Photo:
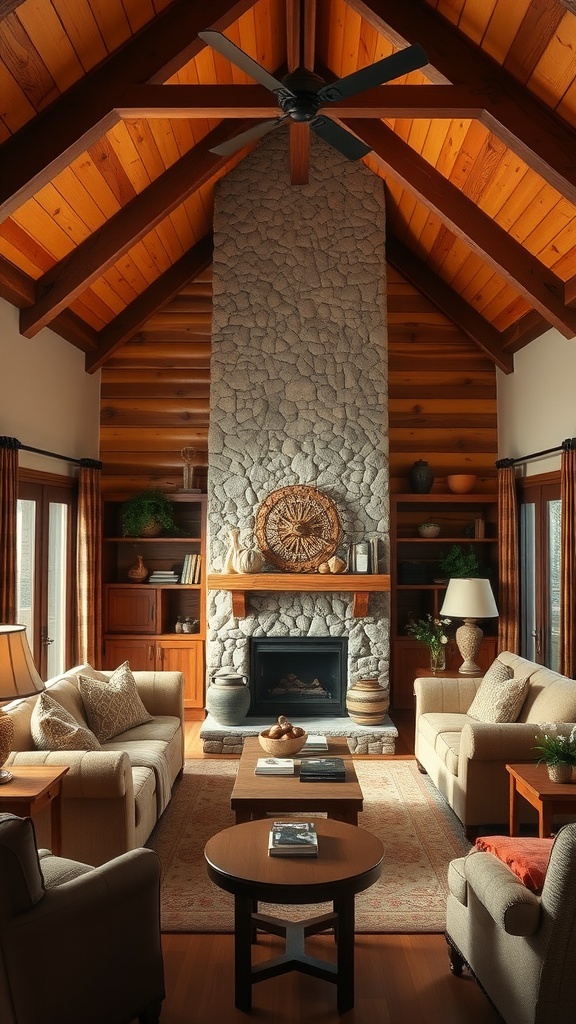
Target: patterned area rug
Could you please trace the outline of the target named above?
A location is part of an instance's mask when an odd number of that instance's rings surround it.
[[[367,933],[390,932],[440,932],[444,931],[448,861],[470,850],[459,821],[426,776],[419,774],[414,761],[355,761],[358,778],[364,794],[364,810],[359,816],[359,825],[378,836],[385,847],[384,868],[379,882],[356,897],[356,931]],[[235,823],[228,801],[239,762],[235,760],[187,760],[182,778],[176,784],[171,802],[146,845],[158,852],[162,866],[162,929],[166,932],[231,932],[233,928],[233,897],[216,887],[208,878],[203,857],[204,845],[213,834]],[[329,905],[277,909],[261,903],[262,912],[300,919],[329,910]]]

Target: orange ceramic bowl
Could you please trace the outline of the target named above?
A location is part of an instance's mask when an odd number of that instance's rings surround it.
[[[447,478],[448,485],[451,492],[463,494],[471,492],[477,479],[475,475],[458,474],[456,475],[449,475]]]

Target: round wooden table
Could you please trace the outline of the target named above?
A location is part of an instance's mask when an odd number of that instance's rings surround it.
[[[239,1010],[250,1011],[252,984],[294,970],[336,983],[338,1012],[345,1012],[354,1006],[354,897],[377,881],[382,871],[383,848],[379,839],[361,828],[332,819],[317,818],[318,857],[268,856],[268,838],[273,819],[256,820],[233,826],[217,834],[206,845],[204,852],[209,876],[216,885],[234,895],[235,933],[235,1005]],[[258,901],[292,905],[302,905],[331,901],[333,912],[296,923],[258,913]],[[286,954],[252,966],[251,944],[255,941],[257,928],[286,937]],[[334,926],[336,943],[336,963],[320,960],[305,953],[305,937],[327,930]]]

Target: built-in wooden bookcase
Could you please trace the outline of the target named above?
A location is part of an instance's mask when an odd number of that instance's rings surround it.
[[[107,495],[103,505],[103,575],[104,667],[113,668],[127,659],[134,670],[182,671],[185,678],[184,704],[190,718],[203,717],[204,694],[206,621],[206,495],[185,493],[168,496],[174,505],[174,516],[178,535],[142,538],[122,537],[120,510],[123,502],[130,496],[126,494]],[[148,582],[133,583],[127,572],[140,554],[148,571],[174,570],[181,577],[185,556],[200,555],[200,574],[198,583],[157,584]],[[198,623],[194,633],[176,633],[175,628],[178,615],[183,623],[188,617]]]
[[[411,617],[416,619],[425,618],[427,614],[438,617],[447,586],[438,567],[439,560],[454,544],[474,547],[481,565],[485,566],[497,598],[498,541],[497,530],[497,495],[492,493],[452,494],[392,494],[391,500],[391,704],[397,708],[413,708],[413,684],[416,668],[426,665],[427,650],[407,633],[405,628]],[[480,622],[484,635],[479,657],[481,668],[488,668],[496,654],[497,619]],[[436,538],[424,538],[419,535],[418,526],[427,521],[440,525],[440,532]],[[462,662],[454,643],[448,647],[448,667],[458,667]],[[475,528],[476,520],[483,525]]]

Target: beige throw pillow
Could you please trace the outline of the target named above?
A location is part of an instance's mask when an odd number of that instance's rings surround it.
[[[468,716],[482,722],[493,723],[514,722],[518,717],[528,689],[529,677],[523,678],[513,678],[513,669],[495,660],[485,675],[473,701],[467,712]]]
[[[129,729],[153,720],[141,700],[129,663],[125,662],[105,682],[80,674],[78,683],[88,722],[101,743]]]
[[[32,712],[30,723],[31,733],[36,749],[43,750],[100,750],[101,746],[97,738],[91,730],[77,721],[68,711],[45,691],[40,693]]]

